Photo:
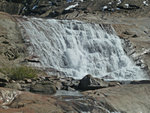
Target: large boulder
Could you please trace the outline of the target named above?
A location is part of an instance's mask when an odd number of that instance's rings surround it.
[[[52,82],[50,81],[41,81],[43,82],[38,82],[35,84],[31,85],[31,87],[30,91],[36,93],[48,94],[52,94],[56,93],[56,88]]]
[[[92,90],[102,88],[108,87],[108,83],[106,82],[102,79],[91,77],[93,76],[89,74],[87,75],[81,79],[78,87],[80,90]]]

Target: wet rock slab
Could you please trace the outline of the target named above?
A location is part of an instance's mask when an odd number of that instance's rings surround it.
[[[3,99],[0,102],[0,112],[3,113],[10,113],[14,112],[14,113],[18,112],[29,113],[55,113],[53,112],[60,113],[65,112],[69,113],[73,112],[74,113],[82,112],[99,113],[107,113],[107,112],[103,107],[99,107],[99,105],[93,98],[82,96],[70,96],[72,95],[64,96],[54,96],[35,94],[27,92],[20,92],[16,90],[0,88],[0,93],[1,93],[0,97]],[[10,99],[9,100],[9,101],[6,100]]]

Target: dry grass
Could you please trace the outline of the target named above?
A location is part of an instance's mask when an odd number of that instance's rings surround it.
[[[21,80],[25,78],[33,78],[37,76],[37,70],[27,66],[12,66],[6,67],[7,66],[0,68],[0,72],[6,75],[11,79],[16,80]]]

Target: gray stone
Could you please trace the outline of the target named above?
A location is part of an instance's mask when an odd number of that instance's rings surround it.
[[[81,79],[78,87],[80,90],[92,90],[102,88],[108,87],[108,83],[104,81],[101,79],[95,78],[90,75],[86,75],[85,77]]]
[[[44,82],[40,82],[33,85],[31,85],[31,87],[30,91],[36,93],[48,94],[52,94],[56,93],[56,88],[53,84],[52,82],[46,81],[42,81]]]
[[[32,80],[30,79],[25,79],[25,81],[24,79],[25,83],[32,83]]]
[[[22,89],[20,84],[18,83],[9,83],[4,87],[9,88],[19,90],[21,90]]]

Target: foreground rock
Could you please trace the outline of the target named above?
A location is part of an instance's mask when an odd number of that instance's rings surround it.
[[[101,105],[100,105],[94,101],[97,101],[89,97],[77,96],[52,96],[35,94],[27,92],[20,92],[16,90],[15,90],[0,88],[0,98],[1,96],[2,100],[0,100],[0,112],[3,113],[25,113],[64,113],[77,113],[81,112],[100,113],[107,113],[107,110]]]
[[[150,108],[147,106],[150,106],[150,99],[149,101],[150,95],[150,84],[146,84],[142,83],[144,84],[131,84],[112,87],[101,89],[82,92],[83,95],[68,91],[63,92],[63,95],[59,94],[48,96],[50,95],[45,95],[35,94],[28,92],[23,92],[12,89],[2,88],[0,88],[0,99],[1,97],[0,104],[0,112],[3,113],[33,113],[55,113],[53,112],[60,113],[64,112],[71,113],[87,112],[94,113],[108,113],[112,112],[129,113],[137,113],[141,112],[144,113],[148,113],[150,112]]]
[[[132,84],[118,86],[110,88],[100,89],[97,90],[84,92],[84,94],[90,96],[94,98],[105,105],[109,111],[117,111],[123,113],[137,113],[141,112],[144,113],[148,113],[150,112],[150,108],[147,106],[150,106],[150,99],[149,101],[150,95],[150,84],[146,83],[145,85],[144,83],[142,84],[130,85]]]

